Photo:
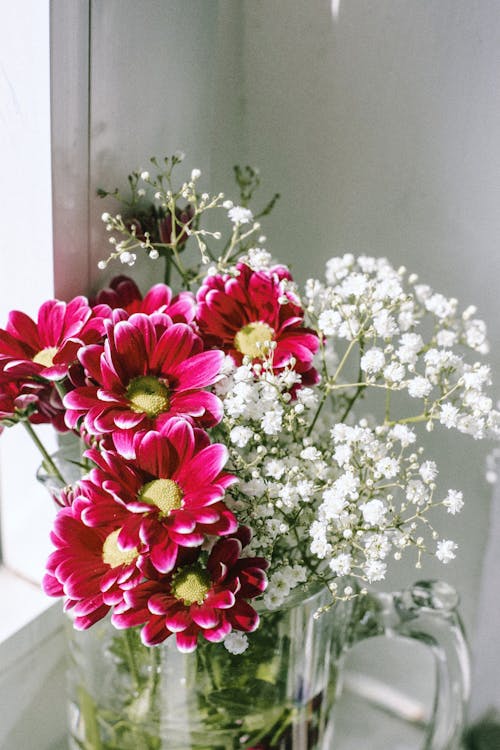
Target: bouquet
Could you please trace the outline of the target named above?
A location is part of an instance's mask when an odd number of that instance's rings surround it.
[[[120,212],[102,214],[113,248],[99,268],[118,263],[132,268],[140,253],[159,266],[165,279],[142,294],[133,278],[119,274],[92,299],[50,300],[41,305],[36,321],[19,311],[11,312],[5,329],[0,330],[0,417],[3,426],[22,424],[41,448],[45,471],[57,477],[59,504],[43,588],[49,596],[62,597],[77,629],[87,629],[109,614],[115,628],[139,632],[143,644],[151,647],[171,638],[182,653],[207,645],[237,655],[247,650],[262,613],[278,612],[294,591],[327,590],[330,604],[364,597],[366,584],[384,579],[389,562],[411,554],[420,569],[424,555],[433,555],[446,565],[456,556],[457,544],[437,533],[432,520],[436,508],[454,517],[465,504],[460,488],[440,488],[436,461],[424,454],[425,431],[453,429],[478,439],[500,435],[500,418],[487,391],[491,372],[481,357],[488,352],[485,326],[472,307],[460,312],[457,300],[446,297],[383,258],[345,254],[327,261],[325,280],[310,279],[300,289],[287,266],[277,262],[266,248],[259,220],[271,210],[277,195],[260,212],[250,208],[259,180],[256,170],[237,168],[238,201],[200,191],[197,168],[178,186],[173,175],[183,156],[176,155],[129,176],[130,196],[100,191],[121,204]],[[70,484],[63,468],[44,449],[34,431],[39,423],[51,423],[58,432],[70,432],[83,448],[76,463],[82,476]],[[224,219],[214,231],[215,216]]]

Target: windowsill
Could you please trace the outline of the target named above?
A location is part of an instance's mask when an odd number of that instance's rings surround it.
[[[63,619],[60,602],[53,603],[42,592],[39,585],[30,582],[0,565],[0,587],[2,599],[2,616],[0,620],[0,704],[2,708],[2,720],[0,724],[0,747],[5,749],[24,748],[28,750],[62,750],[67,746],[65,739],[66,725],[64,690],[65,659],[64,654]]]
[[[20,659],[31,650],[38,647],[47,638],[55,633],[62,626],[62,617],[60,603],[51,601],[42,591],[40,586],[25,580],[4,567],[0,565],[0,589],[2,593],[2,600],[5,604],[0,621],[0,671],[7,670],[15,661]]]

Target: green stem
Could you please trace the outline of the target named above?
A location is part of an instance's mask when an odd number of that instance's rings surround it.
[[[426,421],[430,418],[428,414],[421,414],[421,415],[394,420],[387,421],[385,424],[392,427],[398,424],[405,424],[416,423]]]
[[[165,263],[164,282],[166,285],[170,285],[171,273],[171,254],[166,252],[165,257]]]
[[[309,437],[313,430],[322,409],[330,389],[326,389],[324,392],[315,414],[310,426],[307,432],[307,437]]]
[[[23,420],[22,423],[43,457],[44,462],[49,468],[56,478],[65,486],[68,484],[55,464],[52,458],[41,441],[28,420]]]
[[[332,385],[335,384],[352,350],[356,344],[359,340],[358,336],[352,340],[346,350],[336,370],[336,371],[331,380]]]
[[[123,634],[126,648],[128,665],[130,670],[130,673],[135,683],[137,689],[139,690],[140,686],[140,677],[135,658],[134,653],[134,646],[132,641],[133,637],[133,633],[128,629],[126,629]]]
[[[356,391],[353,396],[348,402],[345,410],[341,417],[340,422],[344,422],[351,411],[356,401],[366,386],[361,382],[362,374],[361,363],[361,359],[364,349],[363,343],[360,339],[360,361],[358,373],[358,385]]]

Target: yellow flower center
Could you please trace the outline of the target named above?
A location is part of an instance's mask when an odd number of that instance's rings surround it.
[[[210,580],[208,574],[200,568],[196,566],[182,568],[174,577],[172,583],[172,593],[174,597],[182,601],[188,606],[194,603],[202,604],[210,587]]]
[[[273,340],[274,330],[267,324],[260,321],[250,323],[239,330],[234,339],[235,348],[245,356],[252,358],[258,358],[264,356],[269,344]]]
[[[33,358],[32,361],[45,367],[51,367],[53,364],[53,359],[57,352],[57,347],[46,347],[38,352]]]
[[[145,484],[141,489],[139,493],[139,499],[147,504],[156,506],[161,512],[162,516],[168,516],[171,511],[182,507],[182,500],[183,494],[181,489],[177,483],[170,479],[158,479]]]
[[[108,535],[104,542],[102,552],[102,558],[105,564],[106,564],[113,568],[132,563],[138,556],[137,548],[127,549],[122,549],[118,544],[117,540],[121,529],[117,529]]]
[[[126,392],[126,395],[131,405],[132,412],[140,413],[144,413],[151,417],[154,417],[168,410],[170,406],[169,391],[167,385],[153,376],[148,375],[135,378],[130,382]]]

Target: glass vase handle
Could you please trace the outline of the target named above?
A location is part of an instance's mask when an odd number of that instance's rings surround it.
[[[378,605],[378,632],[388,637],[407,637],[423,643],[430,647],[434,654],[436,667],[436,691],[424,746],[424,750],[457,750],[464,725],[465,713],[470,691],[470,664],[468,648],[460,618],[457,611],[458,596],[454,588],[442,581],[421,581],[400,592],[375,594]]]

